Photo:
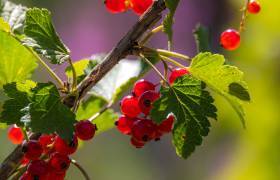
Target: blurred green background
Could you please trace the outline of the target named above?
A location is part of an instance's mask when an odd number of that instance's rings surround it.
[[[138,150],[130,146],[128,138],[122,135],[114,129],[98,136],[83,146],[74,156],[83,166],[94,180],[244,180],[280,180],[280,93],[280,34],[280,0],[260,0],[263,9],[259,15],[249,15],[246,24],[246,29],[242,36],[242,46],[235,52],[223,52],[218,46],[218,34],[224,29],[230,27],[238,27],[241,14],[240,7],[246,2],[242,0],[188,0],[182,0],[182,4],[179,9],[176,17],[175,42],[175,48],[180,51],[194,56],[194,42],[191,35],[191,31],[196,22],[201,22],[209,26],[213,36],[212,41],[215,52],[223,53],[231,64],[238,66],[245,74],[245,78],[249,85],[253,103],[245,106],[247,117],[247,130],[243,129],[236,114],[224,99],[217,97],[216,104],[219,110],[218,121],[213,121],[210,135],[206,137],[204,142],[189,159],[183,160],[176,156],[170,137],[164,137],[160,142],[148,144],[144,149]],[[32,5],[49,8],[53,13],[53,17],[58,31],[67,44],[73,51],[73,57],[77,59],[88,56],[93,53],[109,51],[132,24],[136,21],[137,17],[129,13],[118,15],[111,15],[105,9],[101,0],[83,0],[78,2],[73,0],[43,0],[37,1],[27,0],[22,2],[26,5]],[[0,130],[0,161],[2,161],[5,157],[15,146],[7,141],[6,130]],[[81,174],[72,167],[68,174],[67,179],[82,179]],[[162,36],[152,42],[154,46],[162,47]]]

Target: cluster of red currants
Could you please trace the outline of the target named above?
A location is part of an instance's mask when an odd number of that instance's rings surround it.
[[[120,132],[123,134],[131,136],[131,143],[134,147],[138,148],[142,148],[146,143],[152,140],[156,141],[160,140],[161,136],[172,131],[173,124],[175,119],[171,113],[161,124],[155,124],[149,117],[150,112],[152,108],[152,104],[160,97],[160,93],[156,91],[156,85],[148,81],[141,79],[135,83],[132,91],[132,95],[125,96],[121,101],[120,105],[121,109],[122,115],[115,124]],[[173,70],[169,78],[169,82],[172,84],[177,78],[190,73],[186,68],[179,68],[174,70]]]
[[[49,135],[45,134],[41,135],[38,140],[27,140],[23,141],[24,136],[20,128],[14,126],[9,129],[8,136],[12,142],[17,144],[22,143],[22,152],[24,153],[24,157],[21,163],[22,167],[26,167],[26,172],[21,176],[20,180],[33,180],[35,179],[46,180],[50,179],[55,180],[62,180],[65,178],[66,172],[70,165],[71,161],[69,155],[73,154],[77,150],[78,146],[78,138],[85,141],[93,138],[97,129],[96,126],[86,119],[75,124],[75,132],[71,141],[69,143],[57,135]]]
[[[128,9],[132,9],[137,15],[141,15],[153,4],[153,0],[105,0],[104,2],[108,10],[113,13],[121,13],[127,11]]]
[[[223,48],[227,50],[233,50],[237,49],[240,45],[241,38],[240,36],[240,32],[234,29],[228,29],[222,33],[220,37],[220,43]],[[261,8],[260,3],[256,0],[250,0],[247,7],[246,11],[252,14],[257,14],[260,12]]]

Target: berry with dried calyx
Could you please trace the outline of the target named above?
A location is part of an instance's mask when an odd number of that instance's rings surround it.
[[[134,84],[133,91],[132,91],[134,95],[138,97],[140,96],[145,92],[150,90],[154,91],[155,89],[155,85],[152,83],[143,79],[142,79],[138,81]]]
[[[123,115],[124,116],[122,116],[118,119],[119,120],[115,122],[115,124],[117,127],[117,128],[122,134],[129,135],[131,134],[131,130],[134,123],[137,119],[135,118],[130,118]]]
[[[157,100],[160,96],[161,95],[157,92],[153,91],[147,91],[145,92],[139,97],[138,104],[142,112],[147,115],[149,114],[152,108],[152,103]]]
[[[78,140],[76,135],[75,134],[70,142],[65,141],[65,140],[58,136],[56,136],[54,143],[54,147],[56,151],[62,154],[69,155],[74,153],[75,152],[76,152],[78,145]]]

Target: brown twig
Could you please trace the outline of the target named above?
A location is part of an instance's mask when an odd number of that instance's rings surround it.
[[[128,32],[120,41],[117,45],[107,56],[103,62],[95,67],[92,71],[79,85],[77,90],[78,94],[78,100],[80,101],[94,85],[106,75],[120,60],[128,55],[135,44],[137,44],[140,39],[144,33],[158,22],[161,18],[161,12],[166,9],[164,0],[157,0],[153,5],[139,20]],[[11,153],[8,156],[1,164],[0,169],[0,180],[5,180],[19,167],[21,159],[23,158],[23,155],[21,146],[17,146],[15,150]],[[63,101],[67,106],[73,108],[74,104],[75,97],[70,96]],[[40,135],[36,133],[31,136],[30,139],[38,139]]]

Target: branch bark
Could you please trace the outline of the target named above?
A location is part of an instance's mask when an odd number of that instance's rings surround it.
[[[162,11],[166,9],[164,0],[156,0],[153,5],[139,20],[127,33],[119,42],[115,48],[110,52],[102,63],[96,66],[90,74],[79,84],[78,89],[78,100],[81,100],[92,87],[100,80],[122,59],[131,53],[132,49],[138,42],[145,32],[152,27],[161,19],[162,15],[161,16]],[[21,159],[23,158],[22,148],[21,146],[17,146],[14,151],[10,154],[8,156],[1,164],[0,169],[0,180],[5,180],[19,167]],[[74,98],[70,96],[64,102],[67,106],[72,107],[74,106]],[[32,135],[30,139],[38,139],[41,135],[36,133]]]

